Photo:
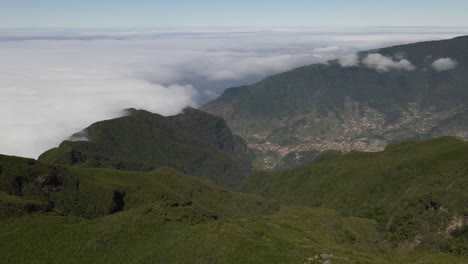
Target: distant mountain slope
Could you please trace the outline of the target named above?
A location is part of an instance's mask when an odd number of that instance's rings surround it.
[[[468,35],[448,40],[424,42],[379,49],[362,52],[345,60],[336,60],[323,64],[316,64],[299,68],[280,74],[272,76],[252,85],[228,89],[219,98],[204,105],[202,109],[210,113],[224,118],[233,132],[244,137],[251,147],[258,149],[264,155],[258,167],[265,168],[281,168],[295,162],[291,157],[301,160],[303,156],[313,158],[316,153],[329,149],[374,151],[381,150],[387,141],[400,141],[414,139],[425,139],[445,135],[449,135],[468,140]]]
[[[182,114],[170,117],[166,117],[141,110],[129,110],[129,115],[119,118],[95,123],[74,136],[75,141],[65,141],[58,147],[45,152],[40,156],[38,160],[48,163],[86,167],[98,167],[128,170],[146,171],[165,166],[175,168],[189,175],[204,178],[226,187],[232,187],[237,186],[249,172],[251,168],[252,153],[248,150],[242,139],[233,135],[222,119],[192,108],[186,108]]]
[[[373,219],[378,222],[379,228],[396,247],[419,246],[428,248],[451,247],[454,251],[467,252],[468,206],[468,143],[454,138],[445,137],[422,142],[412,142],[389,145],[385,151],[375,153],[353,152],[344,155],[335,153],[325,154],[313,162],[292,170],[277,172],[259,172],[248,178],[242,185],[242,190],[275,199],[285,205],[298,205],[333,208],[345,214]],[[443,238],[449,238],[452,233],[457,237],[449,242]]]
[[[186,176],[169,167],[147,172],[134,172],[92,168],[66,167],[44,164],[34,160],[0,155],[0,247],[1,263],[241,263],[339,263],[343,264],[360,263],[464,263],[464,255],[447,250],[442,251],[419,250],[408,253],[398,252],[391,248],[378,231],[376,222],[368,219],[343,216],[330,208],[284,207],[280,210],[278,205],[262,197],[223,190],[204,180]]]

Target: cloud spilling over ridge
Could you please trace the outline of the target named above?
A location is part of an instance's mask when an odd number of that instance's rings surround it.
[[[147,29],[118,30],[98,29],[89,30],[67,29],[34,30],[26,29],[0,29],[0,118],[2,125],[0,132],[0,154],[35,157],[94,122],[119,116],[122,109],[131,107],[140,108],[165,115],[176,114],[187,105],[196,106],[220,94],[225,88],[251,83],[267,76],[296,67],[342,57],[360,50],[432,39],[450,38],[461,34],[462,29],[433,30],[427,29],[329,29],[318,28],[314,29]],[[348,65],[355,61],[349,60]]]
[[[450,58],[442,58],[435,60],[431,65],[431,67],[435,70],[439,72],[442,71],[450,70],[456,68],[458,64],[457,61],[454,60]]]
[[[359,66],[359,56],[356,54],[351,54],[344,56],[338,59],[338,63],[342,66],[340,67],[350,67]]]
[[[38,88],[32,90],[31,86],[18,80],[13,82],[11,86],[2,86],[2,93],[7,95],[0,97],[0,104],[2,108],[0,119],[3,123],[3,128],[1,132],[0,149],[2,153],[35,157],[45,150],[56,145],[65,139],[96,121],[113,118],[121,115],[121,109],[130,107],[141,108],[167,115],[179,113],[181,107],[188,105],[195,105],[196,90],[188,85],[171,85],[167,86],[152,84],[142,80],[134,80],[110,76],[92,77],[86,72],[79,73],[63,71],[54,76],[49,72],[42,73],[45,82],[38,81],[33,85]],[[87,137],[72,137],[71,140],[83,140]],[[77,79],[86,78],[86,81],[77,81]],[[54,80],[46,80],[50,78]]]
[[[400,70],[411,71],[417,68],[409,61],[405,59],[394,60],[393,58],[389,57],[377,53],[373,53],[368,55],[364,58],[362,62],[366,67],[374,69],[381,72],[386,72],[392,70]]]

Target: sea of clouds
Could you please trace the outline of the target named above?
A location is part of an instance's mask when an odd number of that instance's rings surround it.
[[[347,67],[357,64],[356,51],[425,40],[444,39],[466,34],[468,30],[463,28],[311,28],[265,29],[173,28],[166,29],[0,29],[0,153],[36,158],[42,152],[57,145],[63,140],[94,122],[119,116],[124,108],[140,108],[165,115],[177,114],[184,106],[198,106],[220,95],[224,89],[254,82],[267,76],[301,66],[337,58]],[[378,65],[382,71],[394,68],[409,69],[412,65],[404,61],[393,62],[388,58],[375,55],[362,63],[369,66]],[[442,70],[456,66],[456,62],[445,59],[434,64],[434,68]]]

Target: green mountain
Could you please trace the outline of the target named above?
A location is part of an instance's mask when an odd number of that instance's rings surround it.
[[[141,110],[129,109],[124,117],[95,123],[43,154],[36,160],[0,155],[0,263],[305,263],[309,264],[394,263],[466,263],[468,255],[468,142],[452,137],[443,137],[420,142],[386,143],[451,135],[467,140],[468,120],[466,103],[468,99],[468,36],[450,40],[404,45],[360,53],[345,64],[339,60],[303,67],[268,78],[254,85],[229,89],[218,99],[202,108],[225,119],[235,132],[247,137],[249,146],[260,156],[253,162],[255,155],[242,138],[233,134],[222,118],[189,107],[178,115],[166,117]],[[295,169],[272,172],[260,171],[248,176],[254,167],[271,169],[297,166]],[[239,187],[242,192],[231,191]]]
[[[230,188],[237,186],[250,172],[253,155],[244,142],[240,137],[233,135],[222,119],[192,108],[186,108],[182,114],[166,117],[141,110],[130,109],[127,116],[95,123],[90,126],[83,131],[74,135],[71,140],[64,141],[59,147],[47,151],[40,156],[39,160],[47,163],[85,167],[113,168],[125,170],[146,171],[161,167],[170,167],[175,168],[186,174],[211,180],[215,183]]]
[[[284,205],[295,205],[332,208],[345,215],[374,219],[378,224],[378,229],[391,244],[401,250],[406,250],[416,247],[449,251],[468,254],[468,143],[454,138],[446,137],[422,142],[391,144],[384,151],[375,153],[351,152],[346,154],[328,153],[318,157],[315,161],[295,169],[278,172],[258,172],[247,179],[242,186],[243,191],[254,193],[273,199]]]
[[[339,60],[302,67],[280,74],[269,77],[255,84],[227,89],[221,97],[204,105],[202,109],[210,113],[224,118],[233,132],[245,138],[251,148],[256,149],[260,157],[256,166],[260,168],[281,168],[293,166],[305,160],[310,160],[322,152],[330,149],[344,151],[356,150],[365,151],[378,151],[383,149],[388,142],[394,142],[425,139],[448,135],[467,140],[468,136],[468,51],[468,35],[448,40],[424,42],[360,52],[354,60],[346,65]]]
[[[70,167],[45,164],[34,160],[0,155],[0,247],[1,263],[236,263],[442,263],[465,263],[464,253],[435,251],[419,247],[409,253],[394,249],[379,231],[376,221],[342,214],[332,209],[304,207],[285,207],[255,195],[226,191],[204,180],[186,176],[174,169],[162,168],[147,172],[134,172],[109,169]]]

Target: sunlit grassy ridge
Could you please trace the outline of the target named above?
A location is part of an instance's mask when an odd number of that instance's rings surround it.
[[[27,200],[34,200],[48,204],[49,210],[89,218],[94,218],[122,211],[141,207],[149,203],[160,203],[170,207],[185,207],[202,214],[209,218],[215,218],[222,215],[237,215],[261,213],[274,210],[278,207],[264,198],[248,194],[229,192],[222,189],[209,182],[192,177],[186,176],[172,168],[162,168],[148,172],[135,172],[106,169],[67,167],[48,165],[29,159],[5,156],[0,156],[0,190],[11,195],[2,194],[9,200],[13,200],[17,196]]]
[[[232,217],[215,220],[187,219],[179,221],[168,221],[162,218],[157,205],[149,206],[144,208],[134,209],[90,220],[72,216],[61,216],[50,214],[37,214],[16,218],[11,218],[0,222],[0,238],[7,243],[0,244],[2,255],[1,263],[82,263],[258,263],[304,263],[309,258],[322,254],[333,254],[331,261],[335,263],[414,263],[418,261],[425,263],[464,263],[463,257],[452,255],[417,251],[404,254],[391,250],[380,244],[380,238],[372,221],[356,218],[342,218],[334,210],[317,208],[293,207],[272,214],[243,217]]]

